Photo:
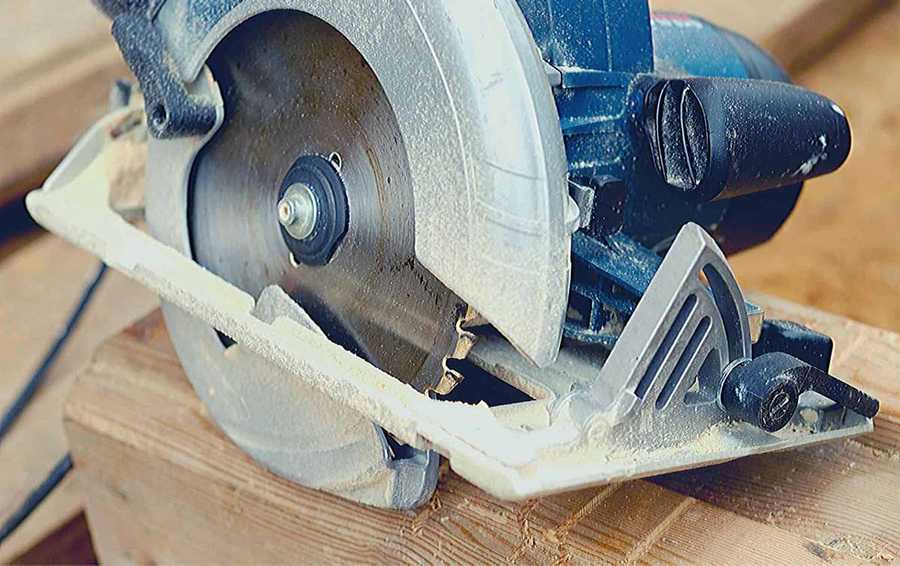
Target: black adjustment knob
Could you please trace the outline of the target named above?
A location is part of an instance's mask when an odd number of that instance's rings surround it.
[[[720,198],[728,198],[793,184],[834,171],[845,162],[851,148],[851,134],[848,121],[839,107],[826,97],[789,84],[758,80],[714,78],[660,80],[648,93],[645,103],[645,128],[655,169],[663,181],[690,201],[705,202]]]
[[[725,411],[734,418],[754,425],[768,432],[775,432],[785,427],[791,420],[798,406],[800,393],[812,390],[846,408],[869,418],[875,417],[879,409],[879,402],[861,391],[814,367],[786,353],[769,353],[733,368],[723,384],[720,400]]]

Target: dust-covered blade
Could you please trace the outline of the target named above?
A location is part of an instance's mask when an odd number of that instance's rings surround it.
[[[222,93],[225,107],[225,123],[196,159],[189,196],[192,248],[197,262],[254,296],[270,285],[278,285],[297,300],[331,339],[420,390],[436,387],[444,374],[444,358],[457,348],[457,322],[463,307],[459,299],[416,261],[414,249],[414,214],[409,166],[400,129],[390,103],[371,68],[353,46],[333,28],[313,16],[274,12],[255,17],[225,38],[208,62]],[[321,267],[294,263],[276,212],[284,177],[301,156],[332,156],[344,185],[349,210],[346,233],[329,263]]]

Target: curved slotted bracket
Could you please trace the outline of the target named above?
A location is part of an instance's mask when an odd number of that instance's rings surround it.
[[[714,400],[720,386],[724,369],[734,362],[752,357],[750,326],[742,293],[724,256],[710,236],[700,226],[689,224],[682,229],[591,388],[594,401],[605,407],[615,404],[617,413],[623,417],[650,403],[657,410],[665,410],[679,393],[683,399],[687,389],[693,385],[693,377],[699,375],[702,382],[698,399]]]

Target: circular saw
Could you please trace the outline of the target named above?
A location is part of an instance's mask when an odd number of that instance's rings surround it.
[[[830,374],[831,339],[794,323],[770,320],[743,296],[724,255],[767,241],[791,214],[805,180],[837,170],[850,154],[850,128],[841,108],[828,98],[790,84],[784,72],[751,41],[689,15],[652,14],[646,2],[607,3],[564,0],[338,0],[165,0],[153,2],[96,1],[113,20],[112,32],[138,81],[143,100],[114,111],[91,130],[42,189],[28,197],[35,218],[162,294],[167,325],[189,380],[227,436],[267,468],[299,483],[382,508],[411,508],[426,502],[435,488],[440,456],[460,474],[499,497],[518,499],[670,471],[867,432],[878,402]],[[118,216],[108,197],[122,150],[146,147],[146,211],[149,235]]]
[[[225,118],[220,128],[196,158],[191,175],[187,218],[194,257],[203,266],[254,296],[275,284],[299,302],[330,339],[423,392],[438,387],[446,359],[454,352],[459,337],[455,325],[464,312],[463,302],[415,259],[414,208],[409,162],[397,118],[372,69],[346,38],[321,20],[308,16],[271,12],[257,16],[224,38],[207,62],[222,92]]]

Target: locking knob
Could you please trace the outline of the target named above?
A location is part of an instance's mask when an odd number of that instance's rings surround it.
[[[798,406],[800,393],[814,391],[826,397],[839,405],[869,418],[873,418],[879,410],[879,402],[861,391],[818,369],[788,354],[776,352],[765,354],[732,369],[724,382],[720,397],[721,405],[731,417],[754,425],[768,432],[776,432],[782,429],[790,422]]]

